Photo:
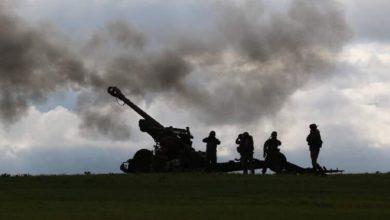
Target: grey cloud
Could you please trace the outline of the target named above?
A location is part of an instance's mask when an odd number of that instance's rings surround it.
[[[89,81],[89,76],[88,71],[84,69],[83,65],[71,53],[61,46],[53,45],[50,41],[46,39],[45,35],[36,30],[27,27],[19,20],[6,13],[4,8],[0,8],[0,46],[2,49],[0,55],[1,59],[0,70],[0,86],[3,90],[0,94],[0,101],[1,105],[0,114],[0,118],[6,122],[13,122],[25,113],[28,106],[32,103],[39,103],[45,101],[50,94],[59,89],[65,89],[71,87],[77,83],[78,86],[85,86]]]
[[[82,122],[80,127],[84,132],[89,133],[94,132],[91,134],[100,134],[115,140],[127,140],[130,136],[130,129],[128,125],[121,121],[119,117],[111,117],[114,111],[110,111],[105,113],[101,111],[97,110],[93,110],[93,108],[88,108],[88,110],[83,111],[80,116],[82,118]]]
[[[98,49],[109,50],[107,49],[116,50],[122,50],[141,49],[145,46],[146,42],[144,34],[139,31],[134,27],[132,27],[127,23],[123,21],[117,20],[116,21],[112,21],[106,24],[104,27],[93,33],[89,40],[83,49],[85,54],[104,52]],[[103,51],[106,53],[108,51]]]
[[[388,24],[390,21],[390,17],[388,16],[388,12],[390,9],[390,2],[386,0],[364,1],[346,0],[341,1],[345,4],[348,10],[346,10],[348,20],[355,32],[356,41],[370,42],[374,41],[388,43],[390,39],[390,29],[384,24]]]
[[[338,53],[352,35],[337,2],[321,2],[293,1],[287,12],[283,13],[268,13],[256,4],[233,4],[227,3],[215,5],[217,12],[213,22],[215,31],[206,31],[192,35],[190,30],[185,35],[172,36],[169,52],[155,53],[151,57],[146,50],[142,53],[119,56],[111,60],[106,76],[106,80],[129,89],[124,90],[129,94],[134,95],[157,92],[168,97],[173,96],[182,107],[192,109],[204,123],[225,124],[246,123],[276,113],[292,93],[303,85],[311,77],[325,77],[333,71],[336,64],[332,58]],[[157,66],[155,56],[164,66]],[[225,59],[229,54],[233,57],[230,61]]]
[[[105,91],[107,86],[116,85],[123,89],[124,93],[139,99],[145,97],[164,97],[168,99],[175,100],[175,104],[194,112],[199,120],[212,124],[236,124],[252,122],[262,117],[275,114],[283,105],[290,95],[304,84],[311,77],[323,77],[332,72],[335,63],[332,57],[337,54],[350,37],[350,32],[342,11],[335,1],[303,1],[297,0],[291,2],[289,9],[284,12],[272,13],[258,4],[240,4],[224,3],[215,5],[216,15],[210,22],[214,31],[192,34],[190,23],[185,31],[172,34],[172,43],[165,47],[147,43],[147,37],[139,30],[121,21],[111,22],[93,34],[88,42],[78,51],[64,45],[53,44],[50,38],[34,28],[26,26],[19,20],[1,10],[2,38],[1,45],[9,52],[2,55],[5,61],[0,67],[2,81],[0,85],[5,89],[1,94],[2,108],[0,116],[4,121],[12,122],[18,119],[25,111],[28,105],[45,101],[55,91],[68,89],[79,90],[81,94],[77,111],[83,120],[81,128],[99,132],[111,138],[124,139],[129,136],[129,127],[120,122],[121,113],[115,114],[111,113],[108,106],[112,104]]]
[[[269,13],[250,4],[238,5],[223,4],[219,9],[221,15],[216,25],[220,34],[210,37],[211,41],[203,47],[196,47],[195,56],[206,59],[199,71],[210,72],[211,78],[215,82],[212,88],[202,85],[196,85],[198,97],[193,100],[192,96],[186,99],[193,101],[199,100],[196,106],[208,123],[244,123],[252,121],[264,116],[275,114],[292,93],[303,85],[310,78],[321,78],[331,74],[337,64],[332,58],[337,54],[350,37],[351,33],[339,5],[332,1],[322,2],[292,1],[291,6],[286,13]],[[228,61],[227,68],[222,71],[215,67],[224,62],[223,57],[227,53],[232,53],[235,58]],[[187,51],[187,55],[194,57],[193,53]],[[215,62],[210,63],[210,56]]]
[[[13,123],[24,115],[29,105],[34,104],[38,104],[44,102],[57,91],[70,89],[75,90],[84,90],[92,87],[98,87],[104,89],[105,85],[97,74],[85,68],[82,57],[78,56],[65,45],[61,45],[49,38],[50,35],[41,31],[45,28],[35,28],[28,26],[17,18],[7,13],[5,8],[0,8],[0,47],[3,48],[0,56],[2,61],[0,65],[0,85],[2,89],[0,96],[1,109],[0,110],[0,119],[6,123]],[[99,131],[104,134],[109,134],[108,127],[111,126],[113,131],[121,131],[119,136],[122,137],[129,132],[124,129],[128,127],[122,125],[114,126],[118,120],[113,115],[98,113],[90,111],[84,111],[90,113],[81,129],[91,126],[91,130]],[[113,32],[118,40],[123,42],[123,38],[134,36],[126,29],[121,33]],[[113,26],[108,26],[113,30],[118,29],[118,23]],[[140,41],[138,37],[135,37],[136,41]],[[93,124],[91,120],[97,120]]]

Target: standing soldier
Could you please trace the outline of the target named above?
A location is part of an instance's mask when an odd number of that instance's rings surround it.
[[[209,171],[215,167],[217,159],[216,151],[217,149],[217,145],[221,144],[220,143],[220,142],[216,137],[215,131],[211,131],[209,134],[209,136],[203,139],[203,142],[206,143],[206,169]]]
[[[280,142],[277,138],[277,133],[278,132],[274,131],[271,133],[271,137],[264,143],[263,154],[264,159],[265,157],[265,164],[262,170],[262,174],[265,174],[267,169],[272,161],[276,157],[279,152],[279,148],[278,148],[281,144],[281,140]]]
[[[241,158],[240,159],[243,170],[243,173],[246,174],[248,173],[248,169],[250,169],[252,175],[253,173],[254,175],[253,160],[254,146],[253,141],[253,137],[247,132],[242,133],[244,134],[240,134],[236,140],[236,144],[238,144],[237,150],[240,154]]]
[[[321,166],[317,163],[317,160],[319,155],[320,149],[322,146],[323,141],[322,143],[320,132],[317,128],[317,126],[316,124],[312,124],[308,127],[310,127],[310,132],[306,139],[307,142],[309,146],[313,169],[314,169],[317,171],[322,171],[322,170]]]

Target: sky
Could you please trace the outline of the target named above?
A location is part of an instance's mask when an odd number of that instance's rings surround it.
[[[319,163],[329,168],[339,168],[349,173],[390,172],[390,41],[389,16],[390,2],[383,0],[346,0],[324,1],[288,0],[278,1],[211,1],[105,0],[68,1],[52,0],[19,0],[0,3],[0,86],[0,173],[61,174],[81,173],[88,171],[95,173],[119,173],[119,165],[141,148],[152,148],[153,140],[138,128],[139,116],[130,109],[117,103],[106,91],[107,86],[116,85],[132,100],[165,126],[190,127],[194,137],[194,147],[200,151],[206,148],[201,141],[213,129],[222,143],[218,150],[218,162],[239,158],[234,141],[238,134],[247,131],[254,137],[256,158],[262,158],[262,147],[272,131],[276,130],[282,143],[281,150],[289,161],[304,167],[311,166],[308,147],[305,140],[311,123],[318,123],[324,143],[319,158]]]

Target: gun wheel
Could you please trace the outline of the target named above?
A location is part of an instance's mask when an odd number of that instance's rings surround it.
[[[286,166],[286,161],[287,163],[286,157],[281,153],[277,153],[279,154],[274,155],[271,160],[270,163],[270,169],[276,173],[282,173]]]
[[[152,151],[145,149],[141,149],[136,152],[132,160],[135,172],[150,172],[152,163],[153,155]]]

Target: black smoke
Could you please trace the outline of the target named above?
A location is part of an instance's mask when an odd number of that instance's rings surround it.
[[[48,34],[43,28],[31,27],[15,16],[8,14],[6,8],[0,9],[0,85],[2,89],[0,95],[0,118],[3,122],[12,123],[16,121],[26,113],[28,106],[43,103],[56,91],[65,90],[78,90],[80,95],[76,111],[82,120],[80,128],[84,131],[95,131],[113,139],[127,139],[130,134],[130,127],[123,122],[123,114],[113,107],[112,99],[105,93],[107,85],[115,85],[123,89],[124,93],[140,101],[146,96],[163,98],[174,100],[176,106],[190,110],[198,120],[210,124],[237,124],[255,122],[263,117],[276,114],[292,93],[304,85],[309,79],[325,77],[333,72],[337,64],[337,55],[350,37],[351,33],[339,4],[334,1],[314,1],[292,0],[287,10],[277,12],[250,1],[243,3],[219,3],[212,6],[215,13],[210,26],[201,33],[191,32],[191,26],[179,33],[171,33],[171,40],[166,44],[157,45],[148,41],[148,37],[139,29],[123,21],[113,21],[98,30],[80,48],[59,43]]]

